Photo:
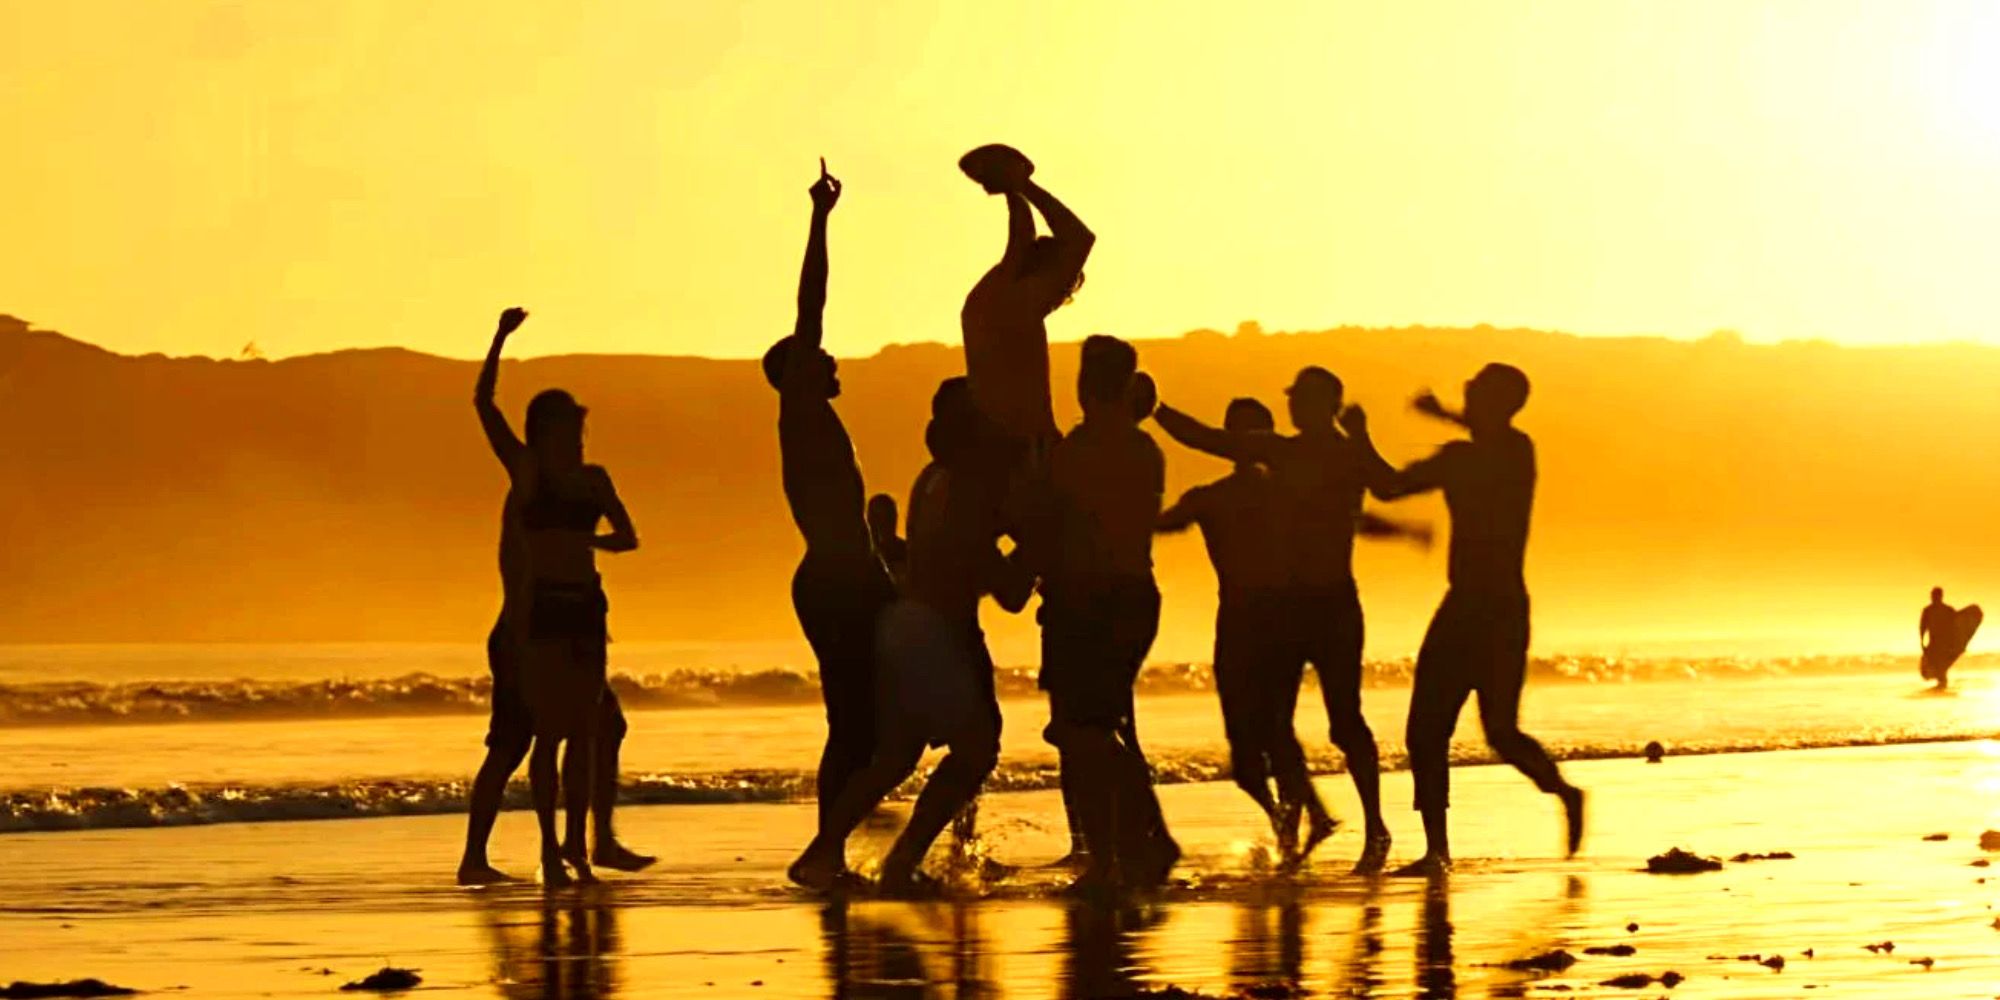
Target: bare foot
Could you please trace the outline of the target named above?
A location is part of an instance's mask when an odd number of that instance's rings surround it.
[[[1364,850],[1353,868],[1353,874],[1372,875],[1380,874],[1386,866],[1393,840],[1386,828],[1367,834]]]
[[[574,849],[564,848],[562,859],[573,871],[576,883],[585,884],[595,884],[599,881],[595,876],[589,861],[581,848]]]
[[[592,860],[595,865],[616,871],[631,873],[641,871],[656,863],[657,857],[637,853],[614,841],[600,841],[595,850]]]
[[[787,876],[794,883],[811,891],[824,893],[833,890],[845,872],[845,866],[836,858],[817,853],[809,847],[787,870]]]
[[[1559,794],[1564,808],[1567,827],[1567,855],[1573,857],[1579,852],[1584,834],[1584,794],[1582,790],[1572,786]]]
[[[1299,845],[1293,863],[1294,867],[1302,866],[1306,860],[1321,844],[1335,833],[1339,826],[1339,821],[1332,816],[1325,814],[1312,817],[1309,823],[1303,843]]]
[[[494,868],[489,864],[483,862],[477,863],[461,863],[456,876],[457,885],[471,887],[510,883],[519,881],[515,878]]]
[[[572,887],[575,882],[562,858],[558,855],[547,854],[542,858],[541,879],[544,889],[562,889]]]
[[[1270,816],[1282,866],[1289,867],[1294,866],[1301,855],[1298,832],[1302,811],[1299,807],[1281,806]]]
[[[1428,853],[1416,861],[1396,869],[1391,873],[1392,877],[1404,878],[1411,877],[1419,877],[1430,878],[1445,875],[1451,871],[1452,863],[1448,856]]]
[[[1147,843],[1147,854],[1140,872],[1139,884],[1149,888],[1163,885],[1168,881],[1172,871],[1182,855],[1179,845],[1162,827]]]

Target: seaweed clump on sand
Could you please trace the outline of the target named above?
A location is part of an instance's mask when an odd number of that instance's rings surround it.
[[[1623,975],[1601,982],[1601,986],[1630,989],[1643,989],[1656,983],[1671,990],[1686,979],[1677,972],[1670,970],[1656,977],[1643,973],[1635,973]]]
[[[421,977],[413,970],[385,966],[376,972],[359,981],[347,983],[340,987],[341,991],[391,992],[411,989],[422,982]]]
[[[16,981],[5,987],[0,987],[0,998],[7,1000],[48,1000],[52,998],[90,998],[133,995],[137,990],[114,985],[95,978],[86,978],[62,982],[44,983]]]
[[[1734,863],[1744,863],[1752,861],[1771,860],[1788,860],[1795,859],[1796,855],[1788,851],[1778,851],[1766,853],[1740,853],[1729,859]]]
[[[1503,967],[1515,971],[1544,972],[1561,973],[1578,962],[1575,956],[1563,949],[1556,949],[1537,955],[1507,962]]]
[[[1648,858],[1646,872],[1656,874],[1682,874],[1718,871],[1724,867],[1722,861],[1717,858],[1700,856],[1676,847],[1663,854]]]

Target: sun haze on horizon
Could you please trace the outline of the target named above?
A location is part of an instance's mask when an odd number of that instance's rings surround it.
[[[852,8],[767,2],[550,8],[509,2],[0,6],[0,119],[18,152],[0,161],[11,238],[0,244],[0,310],[120,351],[231,356],[248,340],[274,356],[389,344],[460,357],[478,353],[494,312],[518,301],[537,312],[522,353],[617,352],[751,356],[787,330],[816,156],[850,185],[834,223],[828,345],[841,354],[867,354],[890,342],[955,341],[959,301],[1003,241],[1003,212],[952,167],[959,152],[986,140],[1016,143],[1040,163],[1040,176],[1101,234],[1084,294],[1050,324],[1062,340],[1103,329],[1145,338],[1255,318],[1276,329],[1432,323],[1698,336],[1717,327],[1854,344],[1962,338],[2000,344],[1987,289],[2000,264],[1999,104],[2000,11],[1975,3],[1805,3],[1295,4],[1230,11],[1194,3],[1000,6],[892,1]]]

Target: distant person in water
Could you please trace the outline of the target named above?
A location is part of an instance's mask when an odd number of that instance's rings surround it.
[[[793,882],[825,890],[839,883],[841,845],[856,826],[913,772],[927,747],[944,746],[949,752],[928,779],[907,824],[882,861],[878,885],[885,894],[910,896],[928,887],[918,869],[934,840],[976,797],[998,759],[1001,718],[994,686],[993,667],[977,618],[980,599],[991,594],[1009,611],[1018,612],[1030,596],[1033,576],[1001,553],[997,544],[1003,525],[1000,490],[994,480],[1006,474],[993,459],[994,435],[974,406],[963,377],[941,384],[925,439],[933,457],[913,486],[908,515],[908,572],[903,595],[882,613],[876,631],[875,740],[869,763],[846,784],[823,818],[817,836],[789,869]]]
[[[866,492],[852,441],[832,402],[841,393],[835,360],[821,347],[829,268],[826,227],[843,188],[821,163],[820,176],[809,189],[812,213],[798,293],[795,332],[775,344],[763,358],[764,375],[779,394],[778,432],[783,490],[806,549],[790,588],[795,612],[817,660],[829,731],[815,778],[821,821],[850,779],[867,765],[874,748],[875,631],[877,618],[895,597],[895,588],[881,558],[864,511]]]
[[[1584,828],[1584,793],[1567,782],[1541,745],[1520,730],[1518,719],[1530,638],[1529,601],[1524,566],[1537,469],[1533,442],[1511,422],[1528,400],[1529,380],[1517,367],[1491,363],[1465,384],[1463,414],[1450,411],[1428,392],[1416,399],[1417,411],[1467,429],[1470,439],[1448,442],[1433,455],[1397,472],[1376,456],[1364,415],[1356,409],[1343,416],[1343,427],[1383,469],[1373,490],[1383,500],[1441,489],[1451,518],[1447,592],[1430,625],[1418,655],[1406,739],[1427,841],[1426,854],[1398,874],[1436,874],[1451,866],[1448,832],[1449,743],[1465,700],[1476,696],[1487,742],[1502,758],[1564,804],[1569,855],[1579,850]]]
[[[1270,470],[1287,551],[1287,609],[1282,630],[1290,686],[1296,687],[1309,663],[1318,674],[1332,741],[1342,751],[1364,811],[1364,846],[1354,870],[1364,873],[1380,871],[1389,856],[1390,836],[1380,805],[1378,752],[1373,734],[1360,709],[1365,625],[1352,565],[1355,538],[1362,525],[1362,496],[1381,470],[1335,423],[1344,401],[1344,385],[1331,371],[1315,366],[1300,370],[1288,391],[1291,420],[1298,433],[1289,437],[1268,431],[1238,434],[1206,425],[1164,403],[1155,417],[1160,427],[1182,445],[1234,461],[1260,464]],[[1291,827],[1302,813],[1308,825],[1293,863],[1300,861],[1333,832],[1337,823],[1314,795],[1301,802],[1283,802]],[[1291,715],[1283,714],[1282,724],[1290,726]]]
[[[1983,613],[1977,605],[1970,605],[1962,609],[1955,609],[1944,602],[1944,592],[1942,587],[1931,590],[1931,601],[1920,614],[1919,633],[1921,656],[1920,673],[1923,678],[1935,682],[1935,690],[1944,691],[1948,685],[1948,672],[1964,652],[1983,620]]]
[[[1156,443],[1136,424],[1134,384],[1138,356],[1128,343],[1099,334],[1085,340],[1076,388],[1084,419],[1054,446],[1049,463],[1059,528],[1053,552],[1043,568],[1043,658],[1040,682],[1049,695],[1052,719],[1044,735],[1056,748],[1087,853],[1078,886],[1094,889],[1150,887],[1163,882],[1180,854],[1161,817],[1148,768],[1132,737],[1133,682],[1158,630],[1161,598],[1153,577],[1151,543],[1164,492],[1164,459]]]
[[[475,388],[475,407],[491,448],[510,474],[499,552],[504,595],[502,615],[487,643],[493,676],[493,709],[487,756],[474,783],[465,851],[458,875],[462,885],[507,880],[486,862],[485,846],[509,777],[531,745],[530,782],[541,835],[541,864],[545,883],[556,887],[591,875],[591,864],[634,872],[654,862],[619,845],[611,826],[618,781],[618,749],[627,728],[615,696],[606,683],[607,605],[595,567],[595,551],[626,552],[639,546],[634,527],[605,469],[583,462],[584,410],[566,391],[546,390],[528,406],[525,443],[516,436],[494,401],[500,357],[506,340],[528,316],[522,309],[504,311]],[[555,822],[558,750],[565,743],[560,782],[567,815],[567,833],[559,842]],[[586,816],[596,818],[595,852],[586,848]],[[610,532],[597,534],[599,521],[609,522]]]
[[[866,518],[875,549],[900,591],[906,575],[908,554],[907,541],[900,535],[900,510],[893,495],[884,493],[870,497],[866,510]]]

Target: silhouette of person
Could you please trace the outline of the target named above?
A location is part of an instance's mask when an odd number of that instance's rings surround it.
[[[1331,371],[1315,366],[1302,369],[1288,390],[1290,417],[1298,433],[1291,437],[1268,431],[1238,434],[1209,426],[1163,403],[1154,418],[1161,428],[1182,445],[1237,462],[1253,462],[1269,468],[1289,552],[1285,627],[1278,631],[1288,645],[1284,655],[1288,679],[1281,686],[1297,687],[1307,663],[1317,671],[1328,717],[1331,741],[1342,751],[1364,810],[1365,843],[1355,871],[1377,872],[1386,864],[1391,838],[1382,816],[1379,789],[1379,757],[1374,738],[1360,707],[1364,622],[1352,565],[1354,542],[1361,525],[1362,497],[1378,467],[1334,424],[1343,404],[1344,386]],[[1305,810],[1308,830],[1293,863],[1301,861],[1334,830],[1336,822],[1311,796],[1303,802],[1284,803],[1288,818]],[[1290,726],[1289,713],[1275,724]]]
[[[1071,842],[1069,853],[1055,864],[1075,868],[1083,864],[1087,851],[1076,807],[1076,791],[1072,783],[1063,783],[1061,790]],[[1142,423],[1151,417],[1158,404],[1157,384],[1149,374],[1142,371],[1135,373],[1129,392],[1134,423]],[[1126,687],[1128,698],[1119,736],[1151,771],[1150,765],[1139,742],[1136,726],[1136,707],[1134,702],[1138,672],[1143,670],[1143,663],[1134,663],[1134,676]],[[1157,638],[1158,618],[1156,613],[1149,633]],[[1152,640],[1148,638],[1146,645],[1150,648]]]
[[[866,518],[873,544],[892,580],[900,590],[907,571],[907,541],[901,536],[899,527],[900,513],[895,497],[884,493],[870,497],[866,510]]]
[[[967,378],[974,402],[1005,436],[1041,451],[1059,436],[1053,413],[1045,317],[1070,300],[1083,281],[1083,269],[1096,237],[1063,203],[1032,180],[1033,164],[1010,147],[991,145],[974,150],[961,159],[959,167],[989,193],[1003,196],[1008,210],[1007,240],[1002,258],[981,277],[967,296],[961,314]],[[1037,236],[1035,217],[1038,211],[1050,229],[1049,236]]]
[[[535,454],[517,437],[495,401],[500,358],[506,341],[528,317],[524,309],[504,310],[476,383],[473,403],[489,445],[509,474],[511,486],[503,510],[499,562],[503,586],[503,607],[487,641],[488,665],[493,676],[487,752],[471,788],[466,842],[457,877],[461,885],[487,884],[512,880],[487,862],[486,846],[510,778],[529,753],[537,732],[525,674],[526,642],[534,632],[531,608],[539,577],[528,541],[529,526],[520,515],[536,485],[521,478],[535,463]],[[615,870],[639,871],[656,860],[620,845],[612,828],[619,775],[619,750],[628,727],[614,691],[604,685],[598,705],[594,762],[579,756],[573,746],[569,765],[581,777],[572,786],[572,795],[587,792],[595,826],[594,864]],[[544,441],[551,452],[568,450],[560,436],[573,422],[579,463],[582,411],[566,393],[538,395],[528,411],[530,441]],[[630,523],[601,469],[583,466],[586,491],[609,502],[604,512],[616,511],[615,532],[600,547],[612,552],[637,547]],[[589,558],[579,559],[571,546],[558,542],[541,546],[559,548],[555,569],[579,569]],[[545,875],[560,876],[560,864],[551,868],[544,856]],[[550,463],[555,474],[565,466],[564,457]],[[580,835],[570,846],[581,853]],[[545,499],[538,511],[546,513],[550,503]],[[543,609],[545,632],[550,611]]]
[[[997,548],[1004,518],[997,479],[1007,473],[992,457],[993,435],[974,406],[964,378],[952,378],[940,385],[925,438],[934,458],[918,476],[909,504],[907,592],[884,611],[877,624],[876,728],[873,751],[867,765],[847,783],[825,814],[818,833],[789,871],[793,881],[811,888],[828,889],[838,880],[840,844],[877,804],[913,773],[926,747],[943,745],[949,751],[925,784],[906,826],[882,861],[878,885],[887,894],[908,896],[929,887],[917,869],[937,836],[976,796],[998,759],[1001,720],[991,661],[976,614],[980,600],[991,593],[1009,612],[1023,608],[1032,590],[1032,575]]]
[[[836,361],[821,347],[828,276],[827,225],[843,188],[821,162],[820,176],[809,189],[813,210],[799,288],[795,330],[767,351],[762,362],[766,378],[778,391],[782,489],[807,549],[792,579],[792,599],[797,617],[817,659],[827,719],[827,738],[815,778],[821,821],[846,783],[868,763],[874,747],[874,634],[878,615],[895,597],[895,587],[878,553],[864,511],[866,491],[851,439],[832,402],[841,393]]]
[[[1159,627],[1160,597],[1152,573],[1151,542],[1164,490],[1164,459],[1156,443],[1136,425],[1133,389],[1138,355],[1128,343],[1100,334],[1085,340],[1077,385],[1084,418],[1050,453],[1050,477],[1057,507],[1057,542],[1044,567],[1042,688],[1049,694],[1052,718],[1044,737],[1056,747],[1088,855],[1078,884],[1091,888],[1156,885],[1164,880],[1180,854],[1162,820],[1147,764],[1127,736],[1133,703],[1132,684]]]
[[[1541,745],[1520,730],[1518,719],[1530,637],[1530,605],[1523,569],[1536,479],[1536,456],[1531,438],[1511,423],[1529,396],[1529,380],[1517,367],[1490,363],[1465,384],[1465,412],[1452,413],[1427,392],[1414,403],[1419,412],[1465,427],[1470,439],[1449,442],[1432,455],[1397,472],[1375,452],[1364,414],[1356,408],[1343,415],[1342,426],[1383,470],[1372,491],[1384,501],[1431,490],[1443,491],[1452,526],[1448,559],[1448,590],[1427,631],[1417,659],[1406,739],[1427,841],[1426,854],[1399,874],[1430,874],[1450,869],[1448,826],[1449,743],[1465,699],[1476,695],[1487,742],[1496,752],[1564,806],[1569,854],[1581,847],[1584,793],[1566,781]]]
[[[1288,826],[1272,785],[1275,779],[1285,802],[1302,804],[1316,818],[1328,813],[1311,783],[1305,757],[1291,725],[1298,689],[1296,670],[1287,674],[1285,633],[1289,608],[1288,540],[1280,522],[1280,498],[1269,470],[1254,462],[1238,461],[1228,477],[1189,490],[1160,517],[1158,531],[1172,534],[1198,526],[1218,580],[1219,594],[1212,665],[1229,745],[1232,779],[1265,814],[1287,859],[1298,851],[1296,821]],[[1274,431],[1272,412],[1256,399],[1237,398],[1226,408],[1223,429],[1237,436]]]
[[[1921,653],[1920,670],[1922,678],[1936,682],[1934,690],[1942,691],[1947,688],[1949,670],[1963,654],[1984,618],[1978,605],[1969,605],[1962,609],[1954,609],[1944,602],[1944,593],[1941,587],[1932,589],[1930,602],[1920,614],[1919,635]]]

